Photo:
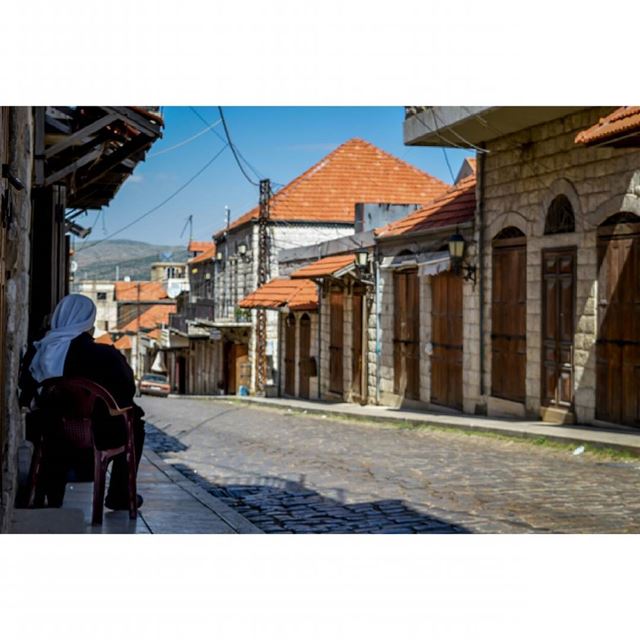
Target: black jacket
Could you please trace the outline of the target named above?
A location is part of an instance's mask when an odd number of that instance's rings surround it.
[[[101,385],[111,393],[119,406],[123,407],[135,405],[134,400],[136,389],[133,373],[124,356],[112,346],[95,343],[91,335],[87,333],[82,333],[71,341],[65,362],[63,375],[67,377],[84,377]],[[20,378],[20,405],[29,406],[36,393],[39,384],[35,381],[29,370],[29,366],[35,354],[35,348],[32,344],[26,353],[23,363]],[[136,407],[137,418],[145,414],[140,408]]]

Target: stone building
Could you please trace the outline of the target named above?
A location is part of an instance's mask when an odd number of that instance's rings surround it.
[[[356,207],[365,203],[410,203],[414,206],[427,202],[447,188],[444,183],[360,139],[350,139],[280,190],[270,199],[268,229],[270,278],[279,277],[279,255],[281,251],[334,240],[353,234],[356,221]],[[259,208],[256,207],[214,236],[218,249],[219,258],[216,276],[216,325],[224,332],[230,328],[242,328],[245,332],[240,339],[246,344],[251,365],[251,390],[256,387],[256,339],[255,335],[256,311],[251,311],[249,326],[240,301],[257,287],[258,279]],[[281,346],[279,342],[279,312],[272,309],[267,311],[267,384],[273,393],[282,386],[279,380]]]
[[[443,146],[455,136],[456,145],[477,150],[478,203],[475,224],[476,261],[479,279],[479,376],[470,382],[478,399],[477,408],[492,415],[531,416],[550,421],[640,427],[640,248],[640,145],[638,141],[638,108],[623,108],[611,113],[611,108],[514,108],[492,107],[488,108],[414,108],[408,112],[404,130],[406,144]]]
[[[334,241],[353,234],[356,217],[356,206],[365,203],[414,203],[411,207],[427,202],[447,188],[444,183],[363,140],[353,139],[346,142],[273,195],[269,201],[269,215],[267,225],[269,278],[279,278],[279,256],[281,252],[317,243]],[[244,385],[253,391],[256,387],[256,312],[239,303],[257,288],[259,263],[259,207],[256,207],[213,235],[216,247],[210,291],[212,298],[206,318],[192,316],[186,321],[182,333],[190,339],[194,331],[207,332],[221,355],[223,366],[215,364],[216,356],[211,364],[222,377],[214,386],[232,393],[238,392],[238,379],[248,380]],[[280,305],[268,309],[266,346],[267,368],[267,392],[274,393],[282,386],[280,378],[282,346],[279,342]],[[203,309],[206,300],[200,299]],[[182,322],[176,318],[174,324]]]

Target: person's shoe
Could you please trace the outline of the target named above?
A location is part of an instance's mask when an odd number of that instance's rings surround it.
[[[108,495],[105,501],[105,505],[108,509],[115,510],[129,510],[128,498],[120,499],[115,499]],[[142,506],[143,502],[143,497],[139,494],[136,495],[137,505],[138,510]]]

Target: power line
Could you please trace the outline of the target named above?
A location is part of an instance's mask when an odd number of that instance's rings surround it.
[[[250,168],[253,173],[258,179],[262,179],[264,176],[246,159],[238,148],[234,144],[234,149],[243,162]],[[201,121],[205,124],[208,124],[206,119],[193,107],[189,107],[190,109],[196,116]],[[223,143],[228,143],[226,139],[213,129],[212,128],[212,133],[218,137]]]
[[[77,251],[92,248],[112,238],[127,229],[136,224],[143,219],[156,211],[166,204],[184,190],[210,166],[222,153],[228,145],[225,144],[207,163],[173,193],[158,204],[126,225],[104,238],[87,246],[80,247]]]
[[[455,179],[450,162],[448,156],[446,147],[439,147],[442,149],[444,156],[449,172],[451,176],[452,183],[455,183]]]
[[[223,112],[222,107],[218,105],[218,109],[229,147],[230,147],[237,164],[240,170],[248,182],[254,186],[260,186],[256,182],[251,179],[245,170],[241,163],[231,139],[230,135]]]
[[[204,129],[200,131],[192,136],[172,146],[149,155],[148,158],[152,158],[169,152],[186,145],[187,144],[198,138],[214,128],[221,123],[221,120],[217,120],[216,122],[209,125]]]

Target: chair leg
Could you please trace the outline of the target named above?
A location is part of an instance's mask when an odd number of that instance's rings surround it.
[[[126,452],[126,456],[128,472],[129,515],[130,519],[137,519],[137,485],[136,478],[137,474],[136,455],[133,436],[133,432],[131,426],[128,430],[128,434]]]
[[[103,456],[102,452],[94,449],[94,487],[93,496],[92,519],[92,525],[101,525],[103,518],[104,500],[105,486],[106,470],[108,463],[108,459]]]
[[[43,445],[41,440],[35,444],[35,446],[29,476],[29,492],[27,506],[32,509],[35,506],[44,506],[42,505],[36,505],[36,498],[37,486],[40,479],[43,453],[42,452]]]

